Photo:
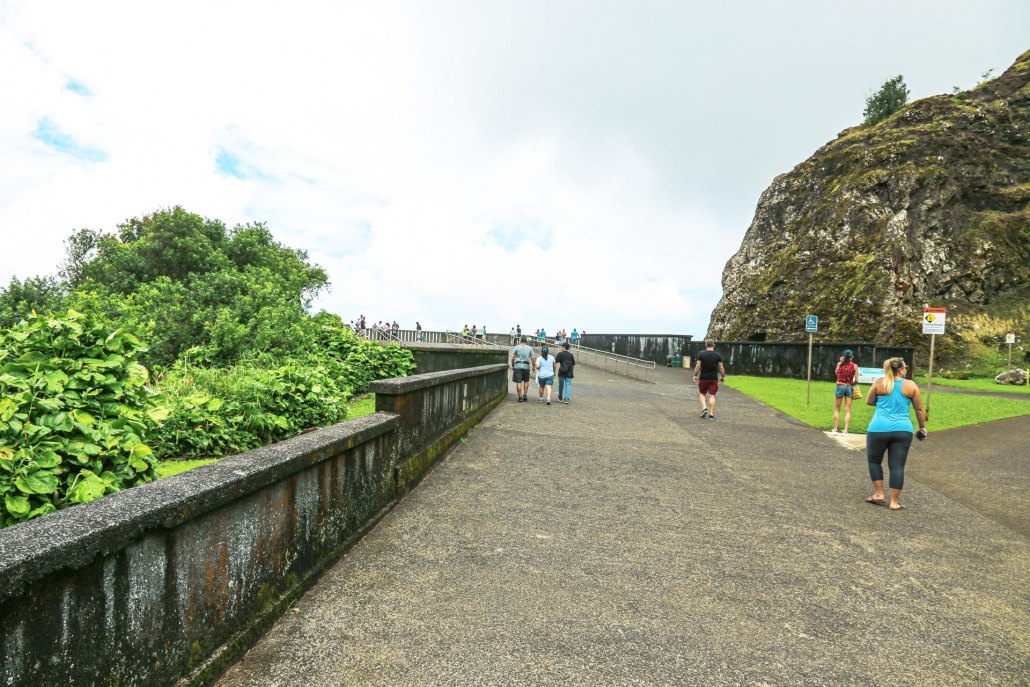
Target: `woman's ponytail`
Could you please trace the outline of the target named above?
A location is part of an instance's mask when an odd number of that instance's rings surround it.
[[[885,388],[888,394],[892,393],[895,381],[894,377],[905,365],[904,359],[900,358],[888,358],[884,364],[884,382]]]

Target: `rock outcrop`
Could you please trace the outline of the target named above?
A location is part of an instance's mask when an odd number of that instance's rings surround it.
[[[1028,371],[1021,369],[1012,369],[1000,374],[995,377],[996,382],[1003,385],[1026,385],[1028,378]]]
[[[820,331],[829,339],[910,345],[919,341],[920,316],[923,306],[984,305],[1007,293],[1030,286],[1030,50],[999,77],[963,94],[936,96],[913,102],[879,125],[851,127],[791,171],[776,178],[762,196],[739,251],[729,260],[723,274],[723,296],[712,315],[708,335],[725,340],[796,340],[804,338],[805,314],[820,316]]]

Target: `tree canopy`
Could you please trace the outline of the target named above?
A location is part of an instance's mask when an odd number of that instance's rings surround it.
[[[15,279],[7,289],[0,290],[0,324],[10,326],[35,310],[44,311],[70,307],[83,312],[98,312],[145,335],[151,349],[140,357],[147,365],[170,365],[184,350],[194,350],[194,358],[221,365],[262,351],[292,351],[313,298],[329,285],[325,271],[309,262],[306,252],[280,245],[263,223],[238,225],[229,231],[224,224],[175,207],[125,221],[114,235],[90,229],[77,230],[65,243],[67,253],[59,278],[39,277],[20,282]]]
[[[886,81],[881,87],[878,92],[867,97],[865,109],[863,113],[866,125],[874,125],[888,118],[907,104],[910,93],[904,82],[902,74]]]

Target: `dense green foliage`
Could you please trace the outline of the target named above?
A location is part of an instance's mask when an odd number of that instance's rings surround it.
[[[148,372],[135,358],[147,349],[127,331],[112,328],[99,319],[71,311],[62,316],[49,319],[30,317],[11,329],[0,331],[0,491],[5,503],[0,515],[0,527],[15,523],[76,503],[82,503],[155,478],[152,450],[144,442],[145,432],[165,415],[146,387]]]
[[[208,220],[177,207],[125,222],[116,236],[86,229],[80,230],[65,242],[67,255],[61,269],[62,281],[48,276],[16,281],[0,292],[0,325],[9,326],[31,314],[72,308],[80,312],[100,312],[111,322],[131,328],[148,341],[148,350],[140,360],[149,367],[171,365],[184,350],[195,349],[193,355],[214,364],[227,364],[256,351],[293,351],[312,299],[329,284],[324,270],[308,263],[306,252],[281,246],[262,223],[235,226],[231,231],[217,220]]]
[[[9,328],[21,320],[31,315],[34,311],[45,312],[56,309],[63,301],[65,290],[64,284],[56,278],[48,276],[26,278],[23,282],[13,277],[7,288],[0,290],[0,328]]]
[[[186,460],[164,460],[159,462],[157,466],[157,478],[164,478],[215,462],[219,459],[213,458]],[[346,404],[345,418],[349,420],[364,416],[375,412],[375,394],[364,394],[353,399]]]
[[[910,93],[901,74],[884,82],[878,92],[867,97],[865,110],[863,114],[866,125],[874,125],[886,119],[906,105]]]
[[[334,314],[308,314],[314,296],[329,284],[324,270],[308,262],[306,253],[277,244],[264,224],[227,227],[176,207],[124,222],[116,235],[80,228],[65,243],[67,254],[57,276],[14,280],[0,294],[0,497],[4,498],[0,527],[154,479],[155,458],[221,456],[254,448],[345,419],[347,400],[375,379],[406,375],[415,368],[410,351],[360,340]]]
[[[307,354],[288,359],[278,359],[273,356],[244,360],[228,368],[212,368],[194,365],[185,357],[163,375],[156,387],[170,411],[169,417],[155,433],[153,448],[160,457],[218,456],[247,450],[289,437],[304,429],[329,425],[346,419],[346,400],[354,394],[366,391],[371,380],[408,375],[414,368],[411,353],[395,345],[385,346],[358,339],[348,327],[323,324],[318,327],[319,339],[308,341],[312,348]]]

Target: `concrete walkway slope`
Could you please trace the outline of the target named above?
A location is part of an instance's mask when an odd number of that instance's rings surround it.
[[[658,383],[638,382],[579,367],[571,406],[516,402],[514,393],[332,570],[220,681],[220,686],[451,685],[976,685],[1030,685],[1030,547],[1024,510],[1008,522],[932,487],[933,464],[956,439],[913,445],[900,513],[864,503],[870,489],[864,456],[730,389],[720,390],[717,421],[702,420],[688,370],[658,369]],[[1030,455],[1024,450],[1007,463],[1011,492],[1024,501],[1030,479]],[[989,493],[990,488],[956,461],[946,463],[968,486]]]

